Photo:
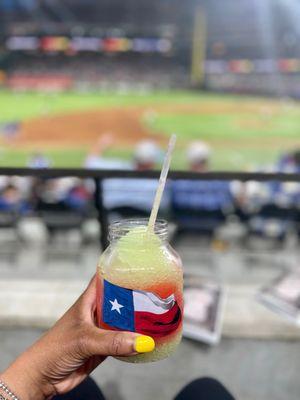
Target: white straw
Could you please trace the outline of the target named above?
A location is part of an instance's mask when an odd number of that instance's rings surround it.
[[[168,146],[167,152],[165,157],[160,177],[159,182],[154,201],[148,225],[148,230],[150,230],[154,231],[154,228],[158,213],[159,208],[164,190],[167,178],[168,172],[170,167],[171,157],[175,146],[176,140],[176,136],[177,135],[173,134],[170,139]]]

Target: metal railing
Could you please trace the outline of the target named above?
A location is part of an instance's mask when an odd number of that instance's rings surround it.
[[[95,184],[94,200],[94,204],[98,214],[98,220],[101,227],[101,235],[100,239],[102,248],[106,248],[108,244],[108,220],[107,211],[104,206],[103,201],[103,180],[110,178],[139,178],[148,179],[159,178],[160,171],[148,171],[120,170],[79,169],[71,168],[56,168],[42,169],[20,168],[10,168],[2,167],[0,170],[0,176],[13,176],[28,177],[51,178],[62,178],[67,177],[88,178],[93,179]],[[270,181],[287,182],[300,182],[300,173],[276,173],[246,172],[230,172],[218,171],[214,172],[200,173],[181,171],[171,171],[169,174],[169,179],[174,180],[182,179],[189,180],[193,180],[210,181],[214,180],[237,181],[244,182],[251,181],[266,182]]]

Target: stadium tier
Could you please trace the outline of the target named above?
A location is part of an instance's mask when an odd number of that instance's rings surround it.
[[[5,72],[7,86],[21,89],[45,87],[54,76],[61,79],[55,89],[65,89],[90,84],[94,88],[114,85],[136,87],[142,85],[165,88],[173,87],[202,86],[212,90],[245,93],[270,94],[299,97],[300,53],[296,15],[287,3],[267,0],[262,2],[243,0],[226,0],[221,3],[217,0],[188,0],[184,2],[177,0],[129,0],[125,2],[120,0],[54,0],[50,1],[24,0],[3,0],[0,4],[0,70]],[[200,11],[204,19],[197,19]],[[0,73],[0,84],[5,80]],[[37,82],[38,77],[42,78],[42,83]]]
[[[148,32],[152,33],[167,29],[167,25],[171,25],[171,29],[185,25],[185,15],[192,15],[193,8],[185,6],[194,1],[182,2],[179,0],[154,0],[150,2],[146,0],[129,0],[125,2],[120,0],[105,0],[99,1],[95,0],[81,1],[66,0],[52,1],[22,0],[18,1],[10,0],[1,2],[0,7],[1,12],[0,20],[4,26],[6,32],[18,31],[23,30],[24,33],[33,33],[38,31],[46,33],[70,33],[70,29],[92,34],[94,32],[102,33],[106,29],[122,29],[128,31],[133,31],[145,34]]]
[[[7,84],[10,88],[17,89],[47,89],[49,86],[58,90],[68,89],[71,87],[80,89],[87,88],[100,88],[104,89],[113,88],[163,88],[182,87],[187,86],[188,82],[186,68],[175,63],[173,58],[141,54],[121,54],[110,56],[91,54],[84,54],[84,55],[69,57],[62,55],[57,55],[53,57],[29,56],[16,57],[11,63],[7,78]]]

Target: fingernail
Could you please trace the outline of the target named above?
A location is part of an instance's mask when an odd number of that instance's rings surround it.
[[[135,348],[136,352],[141,353],[146,353],[151,352],[153,351],[155,347],[155,343],[152,337],[142,335],[144,336],[138,336],[135,340]]]

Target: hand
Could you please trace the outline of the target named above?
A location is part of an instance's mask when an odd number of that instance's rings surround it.
[[[95,323],[96,297],[96,277],[94,277],[86,290],[76,302],[56,324],[37,342],[16,360],[0,377],[10,388],[13,392],[23,400],[31,400],[48,399],[57,394],[64,394],[78,385],[109,355],[125,356],[137,354],[139,352],[148,352],[153,350],[155,346],[153,339],[147,336],[142,336],[135,333],[103,330],[97,327]]]

